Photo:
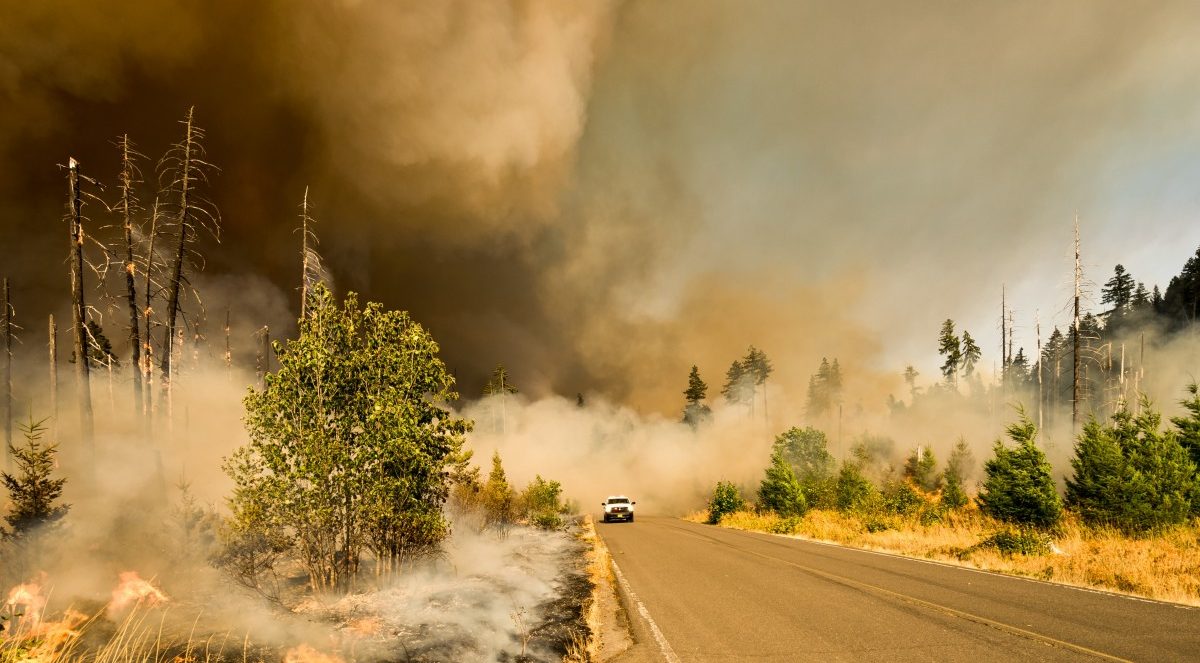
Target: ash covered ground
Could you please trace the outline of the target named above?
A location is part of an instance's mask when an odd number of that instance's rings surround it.
[[[514,526],[503,535],[493,531],[478,533],[473,528],[459,527],[445,545],[444,554],[413,569],[383,589],[349,595],[331,603],[312,599],[298,606],[295,612],[319,620],[336,622],[343,655],[346,659],[381,661],[560,661],[573,641],[580,642],[588,635],[582,609],[592,589],[585,571],[584,546],[572,531],[546,531]],[[310,647],[324,651],[324,642],[311,642]]]

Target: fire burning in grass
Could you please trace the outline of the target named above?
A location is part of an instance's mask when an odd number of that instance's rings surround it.
[[[113,591],[109,607],[113,612],[120,612],[132,605],[143,602],[149,605],[159,605],[169,600],[165,594],[148,581],[141,578],[136,571],[126,571],[119,574],[120,582]]]
[[[335,655],[327,654],[321,652],[306,644],[302,644],[287,651],[284,657],[284,663],[344,663],[344,659]]]

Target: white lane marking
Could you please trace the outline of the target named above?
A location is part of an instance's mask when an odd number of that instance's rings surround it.
[[[663,656],[668,663],[681,663],[679,659],[645,606],[640,600],[621,571],[615,560],[611,560],[616,577],[631,601],[637,608],[638,612],[650,627],[652,634],[658,645]]]

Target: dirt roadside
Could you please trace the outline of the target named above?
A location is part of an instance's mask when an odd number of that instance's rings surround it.
[[[612,561],[604,541],[598,536],[592,516],[586,514],[581,525],[580,539],[591,547],[587,553],[587,572],[593,587],[591,599],[586,612],[587,623],[591,633],[587,646],[588,660],[602,663],[614,660],[629,649],[634,643],[631,632],[629,619],[618,592],[616,579],[612,567]]]

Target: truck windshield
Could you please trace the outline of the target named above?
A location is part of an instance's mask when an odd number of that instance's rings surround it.
[[[625,498],[608,498],[608,504],[627,503],[629,499]]]

